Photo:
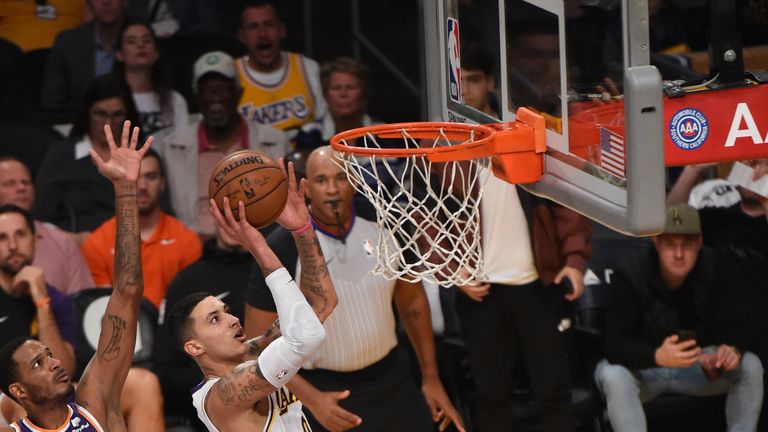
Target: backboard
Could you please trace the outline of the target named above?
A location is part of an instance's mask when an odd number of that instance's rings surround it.
[[[647,0],[437,0],[423,2],[429,121],[471,122],[483,124],[514,120],[518,107],[531,107],[547,118],[547,149],[541,181],[522,186],[535,194],[554,200],[620,232],[632,235],[648,235],[660,232],[664,225],[665,190],[661,77],[656,68],[650,65]]]

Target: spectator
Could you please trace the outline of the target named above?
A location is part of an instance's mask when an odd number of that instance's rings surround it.
[[[243,115],[250,121],[271,125],[286,131],[292,139],[301,126],[325,115],[327,110],[319,79],[319,67],[316,61],[299,54],[281,50],[281,43],[287,32],[279,14],[276,4],[267,0],[247,1],[241,13],[239,37],[246,49],[247,55],[237,60],[237,67],[244,90],[240,100],[239,107]]]
[[[311,150],[321,146],[328,145],[332,136],[339,132],[364,126],[370,126],[377,123],[365,112],[370,90],[370,72],[367,66],[351,58],[341,57],[323,64],[321,70],[320,77],[323,93],[327,101],[328,111],[324,116],[302,126],[296,138],[297,148],[305,148]]]
[[[653,248],[639,260],[634,260],[614,272],[606,328],[606,359],[599,363],[595,373],[598,386],[606,397],[610,422],[616,432],[646,430],[642,404],[666,393],[675,393],[699,396],[727,393],[726,414],[729,430],[756,430],[763,394],[763,368],[757,356],[736,347],[733,339],[718,337],[716,305],[710,303],[712,293],[726,286],[715,283],[716,261],[710,249],[703,247],[699,215],[695,209],[684,203],[667,208],[667,222],[663,233],[653,239]]]
[[[168,288],[176,273],[196,260],[200,257],[202,248],[198,236],[178,220],[160,210],[160,199],[165,187],[165,176],[159,155],[150,148],[142,160],[137,192],[137,201],[139,208],[139,221],[141,233],[141,247],[144,284],[144,296],[159,308]],[[114,244],[116,232],[116,218],[113,217],[96,229],[85,240],[82,246],[82,251],[96,284],[102,286],[113,286],[115,273],[114,264]]]
[[[719,305],[718,328],[720,338],[733,340],[734,344],[757,355],[763,364],[768,364],[768,323],[763,316],[768,307],[768,296],[765,289],[768,284],[768,199],[741,186],[728,183],[733,189],[725,187],[718,189],[715,194],[708,194],[712,199],[699,200],[708,205],[700,209],[701,225],[704,244],[713,249],[718,267],[729,270],[716,273],[716,286],[727,286],[728,290],[714,291],[712,303]],[[668,204],[685,202],[703,167],[699,166],[687,166],[670,192]],[[754,169],[754,180],[759,180],[767,171],[768,161],[763,159],[744,162]],[[768,400],[761,414],[760,431],[768,431]],[[703,189],[710,182],[704,182]],[[734,197],[733,188],[738,195]]]
[[[587,219],[566,208],[533,196],[490,175],[480,206],[485,267],[488,279],[460,285],[456,301],[456,307],[473,372],[477,395],[476,427],[481,430],[508,430],[514,423],[510,407],[517,360],[521,360],[529,378],[537,409],[536,419],[544,430],[572,431],[573,419],[570,407],[570,377],[563,340],[557,330],[560,293],[551,284],[561,284],[565,278],[570,280],[575,290],[565,297],[572,302],[583,293],[583,270],[591,252],[589,243],[590,231]],[[466,99],[468,106],[483,111],[487,106],[482,97]]]
[[[73,112],[81,106],[89,85],[94,78],[109,73],[113,66],[118,30],[124,15],[127,0],[86,0],[93,14],[93,21],[63,32],[57,36],[50,53],[46,67],[41,95],[41,104],[44,109],[55,111]]]
[[[161,60],[156,44],[156,39],[153,31],[147,23],[143,21],[125,19],[122,25],[117,40],[116,61],[112,72],[125,81],[132,94],[144,132],[150,134],[164,128],[177,125],[182,126],[189,124],[188,108],[184,98],[170,87],[168,74]]]
[[[312,222],[316,229],[319,243],[325,254],[329,272],[338,295],[338,304],[333,314],[326,320],[327,340],[317,353],[304,364],[300,377],[296,377],[288,386],[299,398],[312,415],[308,417],[313,431],[344,430],[358,426],[356,430],[427,431],[435,430],[429,415],[443,427],[452,422],[463,432],[461,420],[447,396],[438,376],[427,297],[421,285],[398,280],[390,280],[371,272],[376,263],[376,258],[367,246],[379,236],[376,224],[356,216],[353,201],[354,190],[342,169],[334,163],[332,150],[327,147],[315,149],[307,162],[307,192]],[[253,267],[246,309],[246,331],[247,335],[262,334],[276,318],[275,306],[258,268]],[[269,242],[288,271],[297,278],[305,266],[297,263],[298,251],[292,244],[288,230],[277,230],[269,236]],[[393,300],[419,360],[423,382],[421,396],[411,379],[409,361],[406,353],[397,344]]]
[[[110,182],[100,175],[89,157],[88,150],[93,148],[98,154],[108,157],[109,149],[103,129],[105,123],[110,125],[118,134],[127,118],[135,124],[138,117],[132,98],[121,81],[107,75],[95,79],[90,85],[83,104],[66,142],[51,147],[37,175],[36,186],[35,214],[39,219],[52,223],[69,232],[75,233],[79,244],[89,232],[114,215],[114,191]]]
[[[467,49],[463,49],[461,53],[461,66],[462,96],[465,104],[475,108],[491,117],[499,119],[498,105],[495,94],[496,88],[496,84],[494,75],[495,71],[495,62],[492,55],[487,50],[480,46],[476,45],[470,45]]]
[[[35,226],[29,214],[23,209],[12,204],[0,205],[0,314],[4,317],[0,323],[0,346],[18,337],[33,336],[49,347],[54,356],[61,360],[63,368],[71,375],[74,371],[75,359],[74,348],[77,325],[71,300],[46,282],[43,268],[32,265],[35,254]]]
[[[170,311],[180,299],[197,292],[206,292],[231,305],[230,313],[243,321],[246,288],[248,276],[253,259],[247,251],[242,248],[222,231],[217,228],[216,237],[205,242],[201,258],[178,273],[171,283],[161,308],[161,325],[155,337],[155,369],[159,377],[166,402],[165,411],[167,415],[185,418],[195,424],[198,430],[204,431],[205,427],[198,420],[192,405],[192,398],[189,390],[202,381],[203,375],[199,368],[191,358],[183,353],[172,341],[167,326],[163,321],[164,311]]]
[[[11,41],[25,51],[49,48],[53,45],[54,39],[61,32],[81,25],[84,20],[86,7],[84,0],[46,0],[26,1],[0,0],[0,38]]]
[[[202,116],[201,120],[173,130],[171,135],[158,144],[158,148],[167,164],[169,185],[172,191],[173,208],[181,221],[205,237],[212,237],[215,233],[213,221],[209,211],[208,185],[211,171],[223,157],[235,151],[248,148],[260,151],[276,160],[288,152],[289,144],[283,132],[268,125],[248,123],[237,112],[237,102],[242,91],[239,84],[234,59],[222,52],[211,52],[203,55],[195,62],[193,84]]]
[[[94,287],[93,279],[80,251],[79,245],[67,234],[51,224],[35,220],[34,224],[35,240],[35,251],[33,265],[45,269],[46,282],[52,285],[65,294],[71,294],[86,288]],[[28,168],[20,161],[11,157],[0,157],[0,205],[13,204],[28,212],[32,209],[35,197],[34,187]]]

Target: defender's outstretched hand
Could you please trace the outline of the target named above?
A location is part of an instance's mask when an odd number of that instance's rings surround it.
[[[137,149],[139,133],[139,128],[136,126],[131,134],[131,122],[127,119],[123,126],[121,140],[121,146],[117,146],[110,125],[105,125],[104,129],[107,141],[110,151],[110,155],[107,161],[103,160],[93,149],[89,150],[91,156],[101,174],[114,182],[124,181],[134,183],[138,181],[140,170],[141,161],[153,141],[153,137],[149,137],[141,149]]]
[[[275,221],[288,230],[293,231],[299,230],[307,224],[309,220],[309,211],[306,204],[306,178],[297,183],[294,166],[293,162],[288,161],[287,172],[283,158],[280,158],[278,163],[286,177],[288,184],[288,190],[287,201],[283,211]]]

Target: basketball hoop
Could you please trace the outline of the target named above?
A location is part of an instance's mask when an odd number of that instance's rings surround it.
[[[374,272],[391,279],[398,278],[413,282],[426,278],[442,284],[463,284],[484,279],[479,207],[484,185],[491,172],[509,183],[529,183],[537,181],[543,172],[543,155],[545,148],[545,118],[529,110],[519,109],[516,122],[490,125],[428,122],[377,125],[355,129],[337,134],[331,140],[331,145],[339,154],[336,161],[344,170],[353,187],[370,201],[376,209],[380,234],[376,247],[378,262]]]

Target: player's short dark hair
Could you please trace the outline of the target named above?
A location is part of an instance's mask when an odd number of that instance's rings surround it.
[[[259,8],[271,6],[275,10],[276,14],[278,20],[282,22],[283,11],[281,9],[281,5],[277,1],[269,0],[241,0],[241,4],[239,16],[240,20],[239,19],[238,27],[242,27],[242,16],[246,9],[253,8]]]
[[[18,381],[18,364],[13,358],[13,356],[20,346],[27,342],[34,339],[30,337],[18,337],[5,344],[0,350],[0,390],[6,395],[10,397],[15,401],[17,400],[11,395],[9,389],[10,385]]]
[[[184,344],[192,337],[192,331],[190,316],[194,308],[204,299],[211,295],[205,292],[197,292],[186,296],[179,300],[171,309],[166,318],[166,322],[170,334],[177,347],[183,351]]]
[[[466,48],[462,47],[461,54],[461,68],[463,69],[483,72],[487,76],[493,76],[496,63],[490,51],[478,44],[469,44]]]
[[[359,61],[349,57],[338,57],[323,64],[320,71],[320,78],[323,93],[327,93],[329,88],[331,75],[335,72],[347,73],[356,76],[360,82],[362,90],[363,96],[367,98],[369,94],[370,84],[370,68],[365,64]]]
[[[0,206],[0,215],[12,213],[16,213],[22,216],[26,222],[32,234],[35,234],[35,229],[34,222],[29,212],[18,206],[13,204],[5,204]]]

